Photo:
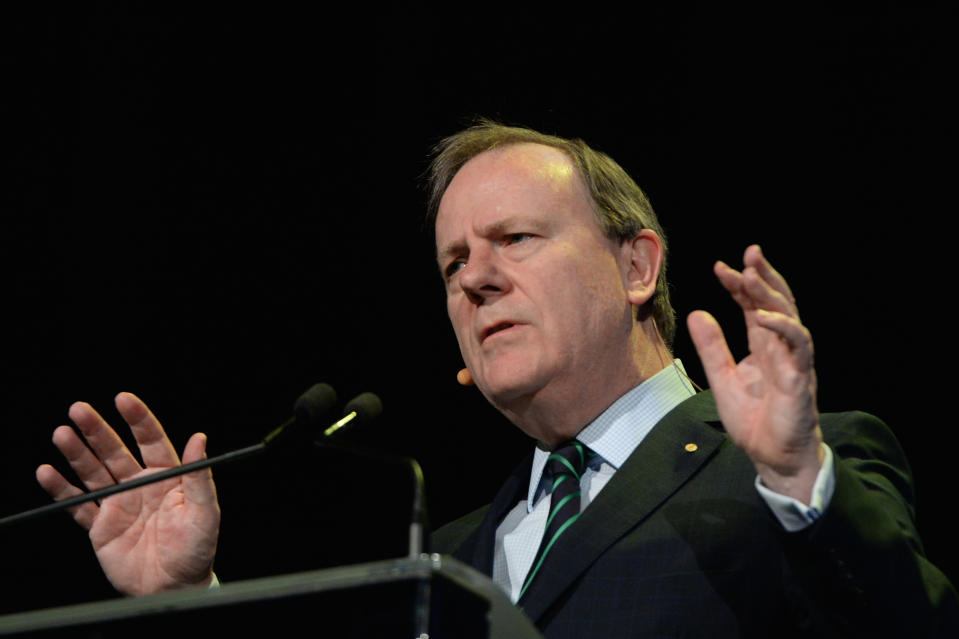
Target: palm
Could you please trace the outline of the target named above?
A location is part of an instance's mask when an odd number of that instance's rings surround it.
[[[777,338],[762,334],[772,332],[757,326],[749,329],[751,354],[745,358],[731,371],[720,373],[713,387],[721,417],[735,442],[755,460],[774,466],[787,463],[790,451],[801,449],[815,422],[815,375],[811,369],[806,373],[795,369],[788,356],[778,352],[788,350],[787,346]]]
[[[87,529],[96,554],[107,577],[119,591],[129,594],[145,594],[209,581],[220,518],[210,471],[198,471],[109,497],[99,505],[88,502],[72,510],[75,520]],[[91,448],[87,448],[71,428],[63,426],[55,431],[54,440],[88,489],[93,490],[113,483],[127,481],[180,463],[158,422],[137,398],[127,394],[118,397],[117,405],[134,432],[147,468],[143,469],[107,424],[89,405],[78,404],[71,408],[71,414]],[[42,466],[37,473],[39,483],[58,500],[81,492],[50,466]],[[184,450],[184,462],[194,461],[203,457],[204,436],[195,434]]]

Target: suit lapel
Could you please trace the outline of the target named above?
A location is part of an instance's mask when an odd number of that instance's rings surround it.
[[[679,405],[658,423],[579,518],[557,541],[525,597],[522,608],[535,622],[553,603],[602,553],[663,503],[705,464],[724,440],[721,430],[709,424],[719,422],[710,392],[697,395]],[[487,537],[492,545],[496,525]]]
[[[531,452],[512,473],[498,492],[479,527],[472,533],[458,550],[453,553],[454,557],[469,564],[486,575],[492,575],[496,528],[502,520],[519,501],[527,496],[533,456]]]

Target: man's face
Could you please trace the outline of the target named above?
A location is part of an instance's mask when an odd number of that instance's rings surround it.
[[[630,244],[609,240],[600,230],[587,191],[569,158],[561,150],[535,144],[520,144],[482,153],[467,162],[454,177],[441,201],[436,223],[437,258],[446,286],[448,312],[465,362],[482,393],[498,408],[508,410],[533,398],[548,401],[586,394],[616,382],[630,358],[629,340],[633,324],[632,308],[626,294]]]

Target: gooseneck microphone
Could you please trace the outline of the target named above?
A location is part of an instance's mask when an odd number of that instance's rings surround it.
[[[336,393],[330,385],[318,382],[299,397],[295,403],[293,416],[270,433],[258,444],[210,458],[178,466],[65,499],[34,509],[0,519],[0,527],[72,507],[89,501],[102,499],[111,495],[216,465],[247,458],[299,440],[301,435],[308,434],[332,407],[337,401]],[[365,399],[360,402],[360,410],[352,409],[356,417],[362,414],[375,416],[370,409],[371,400]],[[361,399],[362,395],[352,401],[348,406]],[[350,418],[340,428],[354,419]],[[372,395],[378,404],[379,399]]]
[[[425,495],[425,483],[421,466],[415,459],[374,450],[353,444],[329,444],[326,439],[348,424],[355,425],[364,424],[377,417],[383,410],[382,401],[374,393],[363,393],[347,403],[344,409],[344,417],[325,430],[320,438],[313,442],[319,446],[347,451],[367,457],[404,465],[409,468],[413,483],[413,495],[410,522],[408,552],[410,558],[418,558],[424,547],[423,541],[424,532],[428,525],[428,518]]]
[[[413,483],[411,513],[409,522],[408,559],[418,559],[424,550],[424,533],[428,526],[428,518],[425,494],[425,484],[422,469],[416,459],[383,452],[347,443],[332,444],[327,441],[329,437],[348,424],[356,425],[370,421],[379,415],[383,409],[381,400],[372,393],[363,393],[347,403],[344,409],[344,417],[325,430],[320,438],[314,441],[316,445],[337,450],[346,451],[366,457],[406,466],[410,471]],[[431,586],[428,580],[418,580],[416,587],[414,610],[414,636],[425,637],[429,626],[429,613],[431,597]]]

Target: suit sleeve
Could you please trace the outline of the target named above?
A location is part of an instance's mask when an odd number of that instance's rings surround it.
[[[833,448],[836,484],[833,498],[824,515],[810,528],[798,533],[784,533],[787,568],[797,579],[805,602],[806,624],[823,629],[823,634],[844,636],[959,637],[959,600],[952,584],[925,556],[915,524],[913,480],[905,455],[890,430],[879,419],[863,413],[845,413],[831,416],[822,424],[827,443]]]

